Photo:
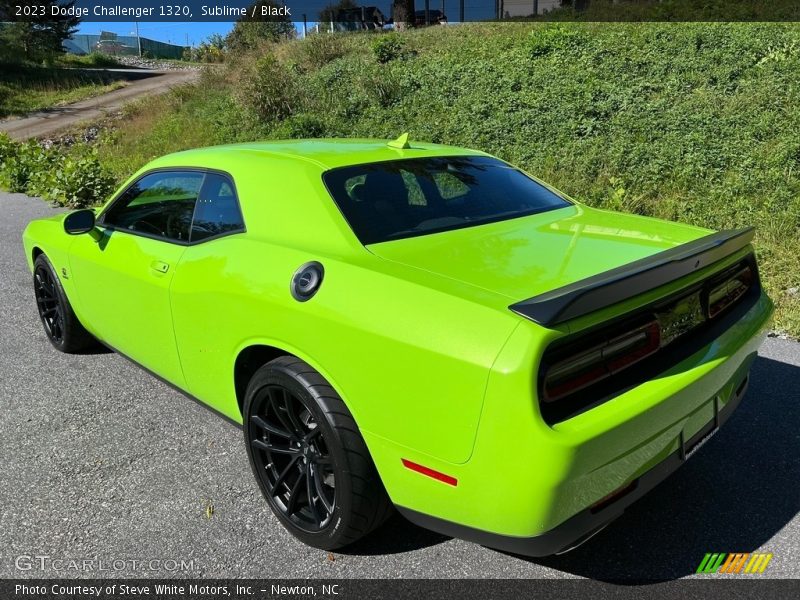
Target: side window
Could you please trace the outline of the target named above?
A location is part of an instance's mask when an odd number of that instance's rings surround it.
[[[244,224],[235,193],[233,184],[229,177],[215,173],[207,173],[199,193],[191,229],[191,241],[193,242],[226,233],[244,230]]]
[[[127,190],[103,217],[102,224],[116,228],[161,237],[169,240],[189,242],[191,224],[196,202],[205,176],[205,173],[186,171],[163,171],[149,174],[143,177]]]

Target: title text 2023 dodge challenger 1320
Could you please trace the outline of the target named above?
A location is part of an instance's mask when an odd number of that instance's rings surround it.
[[[57,349],[73,353],[99,340],[236,422],[242,423],[253,472],[273,512],[288,530],[307,544],[331,550],[352,543],[380,525],[395,506],[410,521],[443,533],[521,554],[542,555],[563,551],[590,537],[685,461],[729,416],[745,394],[749,369],[769,325],[773,305],[761,289],[749,229],[721,232],[588,208],[509,165],[480,151],[407,141],[315,140],[243,144],[186,151],[157,159],[136,173],[102,208],[35,220],[23,236],[45,332]]]

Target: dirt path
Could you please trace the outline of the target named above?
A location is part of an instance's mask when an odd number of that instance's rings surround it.
[[[124,104],[140,96],[163,93],[175,86],[195,80],[200,74],[196,71],[155,71],[148,74],[149,76],[131,81],[126,87],[82,101],[33,113],[23,118],[12,118],[0,122],[0,131],[6,132],[12,138],[18,140],[51,135],[65,128],[81,122],[101,117],[108,112],[117,110]]]

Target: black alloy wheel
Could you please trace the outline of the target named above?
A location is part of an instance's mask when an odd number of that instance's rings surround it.
[[[39,254],[34,261],[34,272],[33,276],[34,292],[38,311],[46,335],[51,344],[59,351],[67,353],[77,353],[85,351],[98,345],[97,341],[82,325],[75,314],[64,291],[60,280],[53,266],[44,254]]]
[[[39,264],[34,271],[34,284],[36,301],[40,317],[43,323],[46,334],[54,345],[59,345],[63,342],[64,330],[64,313],[51,271],[45,264]]]
[[[327,550],[338,549],[359,540],[381,525],[394,510],[353,417],[343,400],[322,375],[302,360],[287,354],[260,367],[251,377],[243,401],[244,433],[250,465],[268,505],[281,523],[292,535],[308,545]]]
[[[308,407],[288,390],[277,385],[266,385],[258,391],[253,401],[253,410],[249,421],[251,445],[255,462],[259,471],[263,472],[264,485],[280,510],[300,528],[310,532],[318,532],[328,524],[333,514],[336,501],[336,487],[333,459],[327,447],[322,430]]]

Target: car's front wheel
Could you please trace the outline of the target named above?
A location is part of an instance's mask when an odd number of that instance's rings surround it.
[[[44,254],[40,254],[34,261],[34,271],[33,280],[35,297],[40,318],[44,327],[44,331],[52,345],[61,352],[70,353],[76,353],[84,351],[96,345],[96,340],[82,325],[75,314],[69,302],[54,268]]]
[[[299,358],[284,356],[267,363],[254,374],[247,388],[244,404],[244,431],[250,463],[260,487],[272,510],[289,532],[308,545],[327,550],[339,548],[355,542],[379,526],[391,513],[392,507],[354,420],[341,398],[319,373]]]

